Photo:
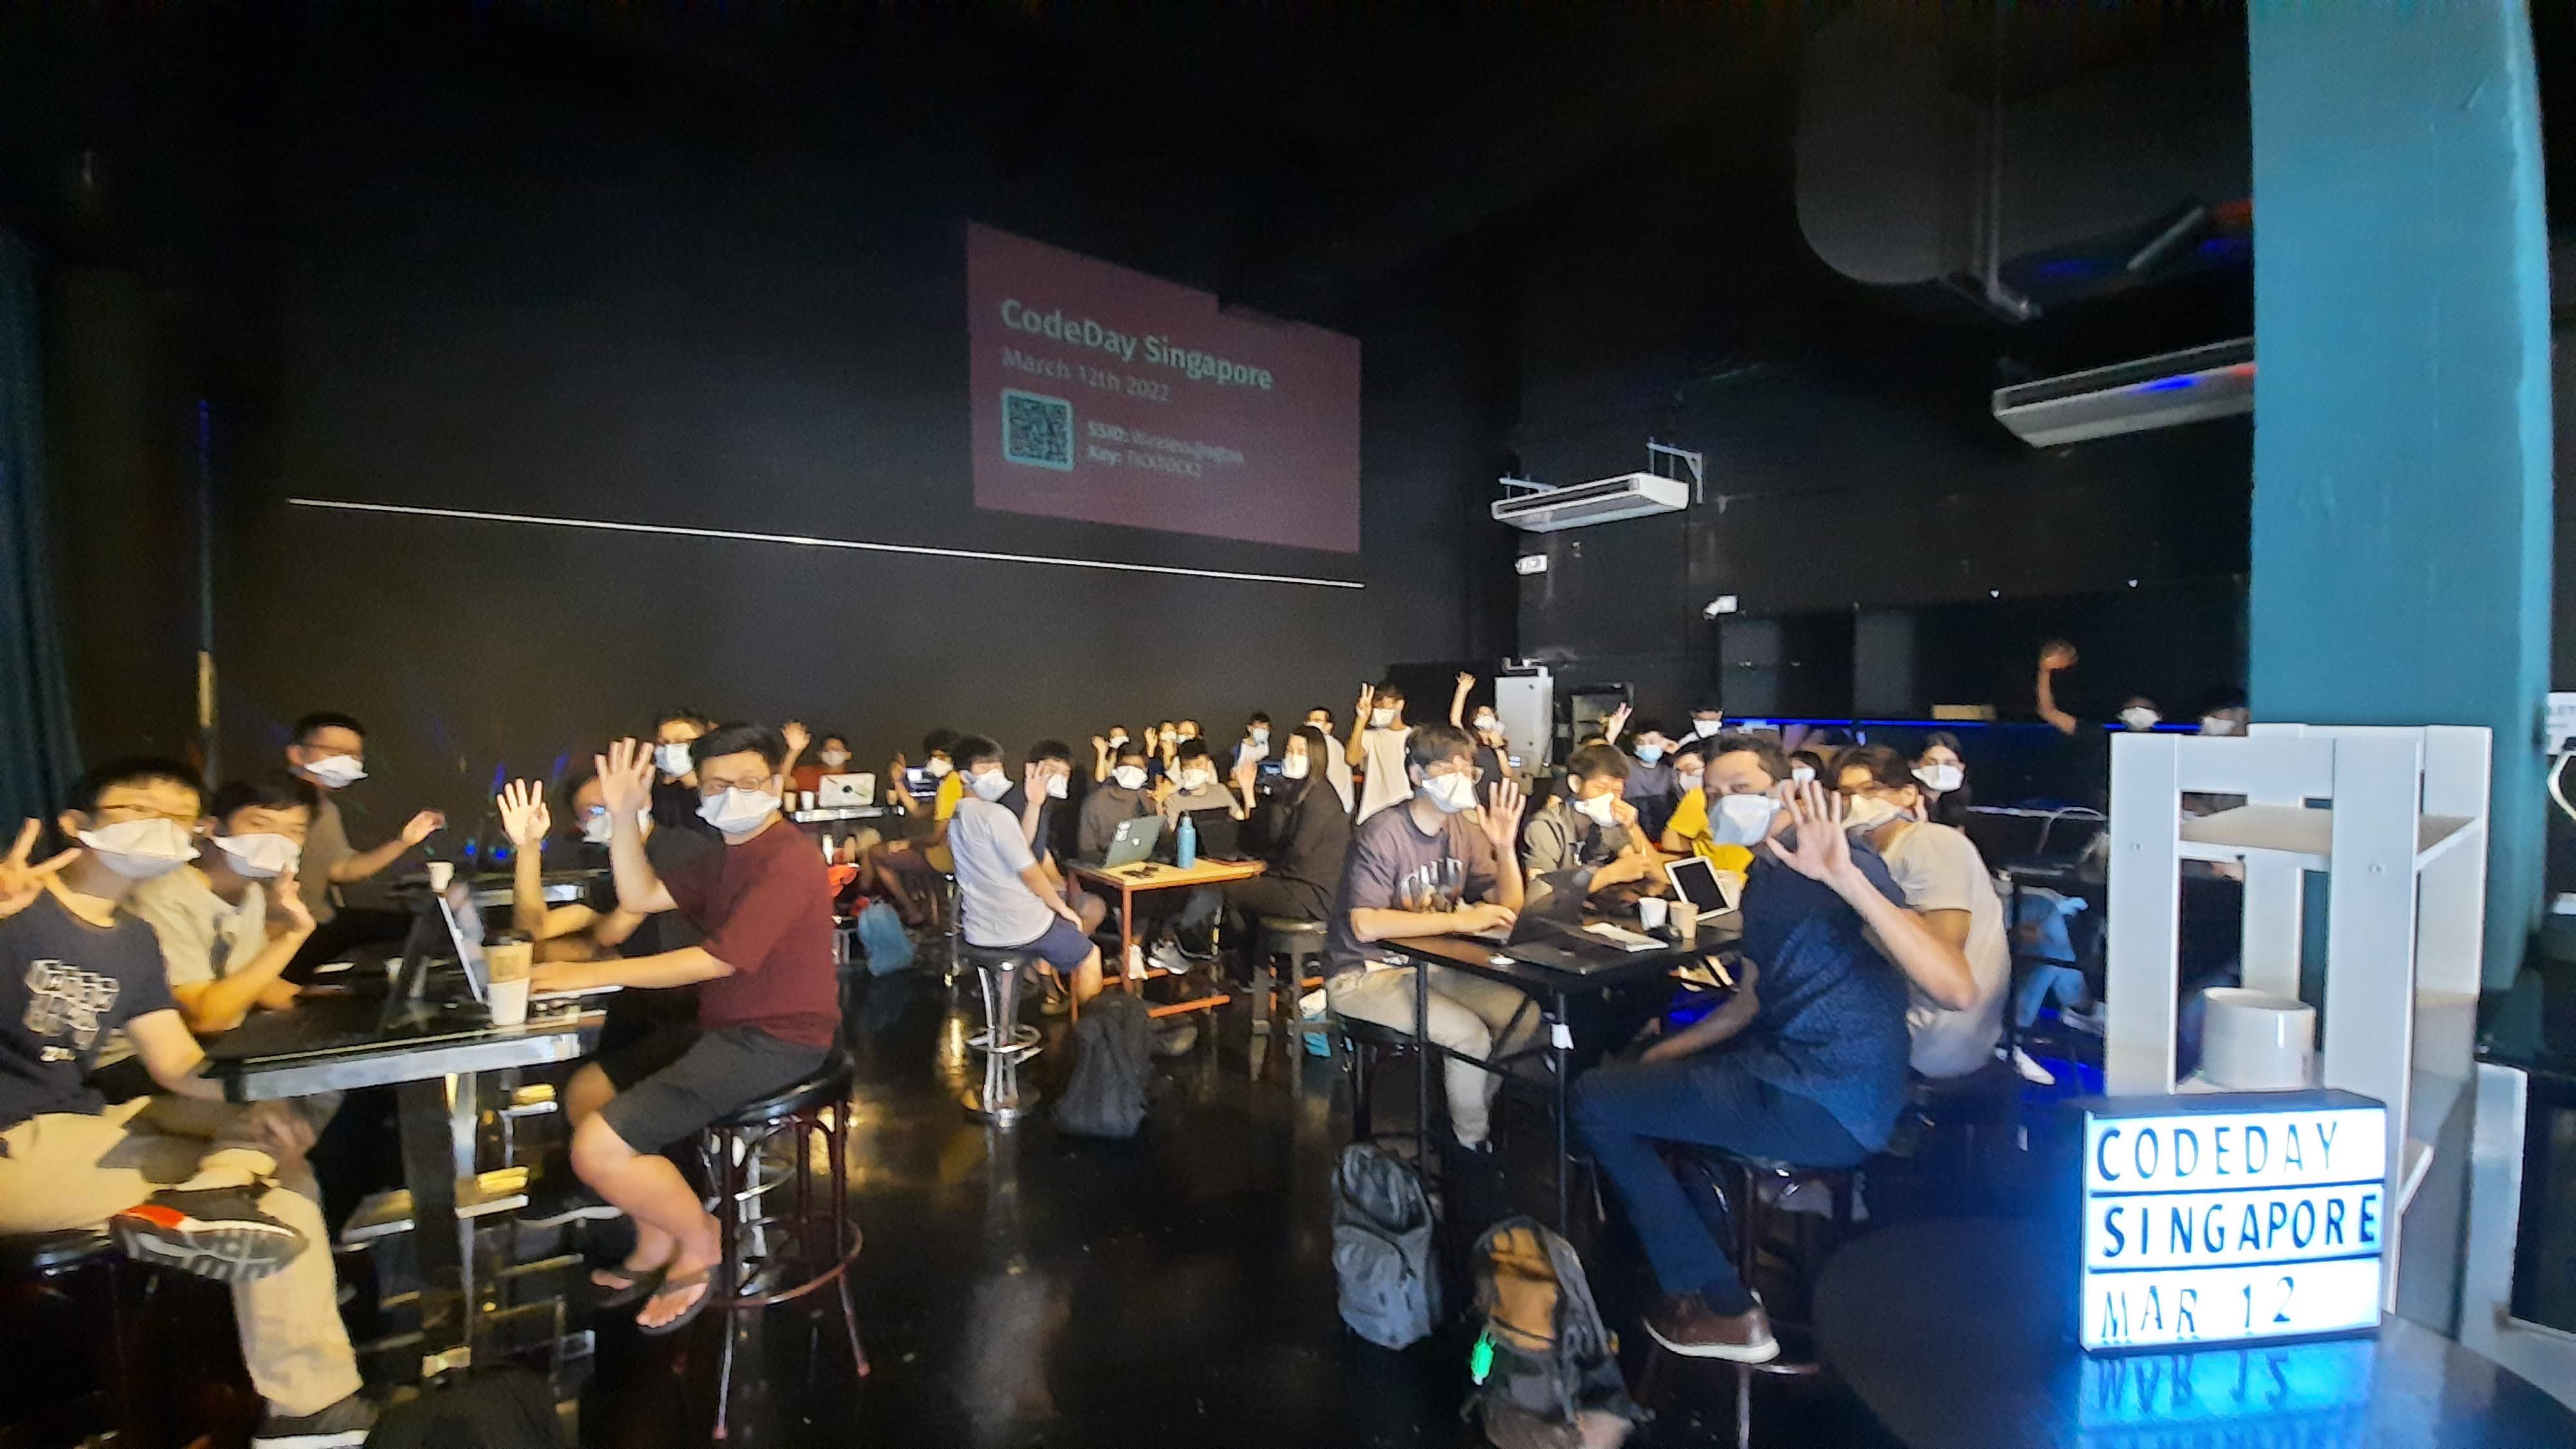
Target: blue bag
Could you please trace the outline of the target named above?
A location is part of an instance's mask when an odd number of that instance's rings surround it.
[[[857,917],[857,931],[870,974],[880,976],[907,970],[914,964],[915,947],[895,910],[882,900],[870,903]]]

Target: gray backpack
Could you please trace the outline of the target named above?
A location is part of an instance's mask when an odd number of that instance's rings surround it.
[[[1152,1068],[1153,1024],[1146,1004],[1131,991],[1101,993],[1085,1006],[1072,1031],[1075,1055],[1072,1075],[1054,1110],[1058,1131],[1081,1136],[1124,1139],[1134,1137],[1145,1115]]]
[[[1334,1179],[1332,1221],[1334,1262],[1341,1319],[1364,1339],[1391,1349],[1402,1349],[1427,1336],[1440,1313],[1440,1294],[1433,1258],[1434,1217],[1419,1178],[1412,1169],[1373,1146],[1361,1142],[1345,1147]]]
[[[1497,1222],[1478,1242],[1474,1256],[1477,1306],[1486,1319],[1470,1364],[1476,1387],[1465,1408],[1499,1449],[1573,1449],[1620,1444],[1643,1414],[1626,1393],[1616,1358],[1617,1342],[1601,1319],[1578,1256],[1565,1239],[1524,1215]]]

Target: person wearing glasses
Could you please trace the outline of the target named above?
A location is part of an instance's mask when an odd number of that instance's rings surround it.
[[[1389,940],[1438,935],[1491,935],[1510,931],[1524,903],[1524,885],[1516,848],[1525,798],[1509,781],[1499,782],[1481,805],[1474,738],[1455,725],[1431,724],[1412,727],[1405,740],[1402,769],[1413,790],[1409,799],[1378,812],[1356,826],[1326,937],[1327,998],[1336,1014],[1426,1036],[1451,1053],[1443,1070],[1452,1129],[1463,1148],[1483,1149],[1488,1136],[1490,1102],[1498,1080],[1475,1063],[1523,1041],[1537,1021],[1523,994],[1508,986],[1442,967],[1431,967],[1425,1029],[1415,1026],[1415,970],[1378,944]]]

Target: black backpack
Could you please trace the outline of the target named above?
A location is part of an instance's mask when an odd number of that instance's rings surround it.
[[[1076,1055],[1071,1077],[1054,1110],[1059,1131],[1082,1136],[1124,1139],[1134,1137],[1144,1117],[1151,1070],[1153,1027],[1148,1008],[1134,992],[1118,991],[1097,996],[1084,1006],[1071,1034]]]
[[[1478,1241],[1474,1256],[1477,1309],[1486,1316],[1471,1366],[1476,1385],[1465,1408],[1499,1449],[1572,1449],[1619,1444],[1643,1413],[1628,1396],[1615,1358],[1617,1343],[1601,1319],[1579,1259],[1570,1244],[1529,1217],[1519,1215],[1496,1224]]]
[[[1440,1315],[1440,1292],[1432,1256],[1434,1221],[1427,1196],[1415,1171],[1372,1145],[1357,1142],[1344,1148],[1334,1180],[1332,1213],[1333,1257],[1341,1319],[1365,1339],[1391,1349],[1402,1349],[1428,1335]]]
[[[450,1376],[414,1398],[389,1406],[381,1413],[364,1442],[368,1449],[556,1449],[560,1438],[556,1408],[545,1378],[524,1369],[501,1367]]]

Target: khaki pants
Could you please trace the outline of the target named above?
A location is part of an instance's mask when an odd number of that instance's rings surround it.
[[[1426,1007],[1430,1040],[1453,1054],[1444,1064],[1444,1083],[1453,1130],[1465,1146],[1481,1146],[1489,1133],[1489,1104],[1500,1083],[1496,1075],[1457,1057],[1482,1059],[1524,1045],[1534,1034],[1541,1016],[1526,994],[1510,986],[1452,968],[1432,966]],[[1339,974],[1327,982],[1328,1002],[1335,1013],[1421,1036],[1414,1026],[1415,988],[1412,967]]]
[[[252,1146],[128,1130],[127,1121],[142,1104],[137,1101],[103,1115],[43,1114],[0,1133],[0,1233],[29,1233],[95,1227],[162,1188],[245,1186],[267,1177],[275,1167],[268,1153]],[[308,1246],[282,1270],[231,1288],[241,1348],[256,1390],[282,1415],[311,1414],[360,1389],[360,1381],[350,1343],[338,1312],[328,1235],[317,1205],[297,1193],[273,1187],[258,1196],[260,1210],[303,1233]]]

